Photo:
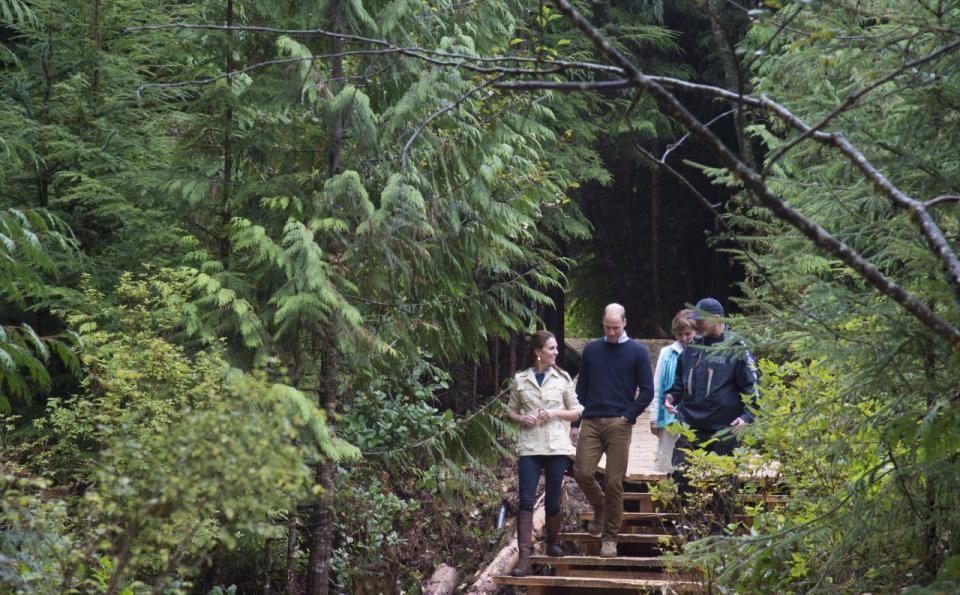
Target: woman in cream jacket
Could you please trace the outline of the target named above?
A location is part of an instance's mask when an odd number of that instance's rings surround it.
[[[521,426],[518,442],[519,510],[517,515],[518,563],[511,573],[515,576],[525,576],[530,570],[532,517],[537,485],[541,472],[545,473],[545,554],[551,556],[562,556],[558,535],[561,523],[560,496],[564,471],[576,451],[570,440],[570,423],[578,418],[583,409],[576,396],[574,383],[568,373],[556,366],[558,348],[556,338],[548,331],[538,331],[531,336],[527,349],[526,368],[514,375],[508,407],[509,418]]]

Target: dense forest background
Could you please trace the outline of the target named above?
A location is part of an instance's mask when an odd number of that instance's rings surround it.
[[[520,363],[524,333],[545,325],[561,335],[594,335],[603,302],[624,302],[634,336],[664,336],[674,310],[709,293],[730,303],[736,329],[763,355],[763,411],[745,439],[751,458],[780,463],[790,505],[757,517],[751,534],[706,538],[684,553],[711,568],[718,586],[744,592],[947,592],[960,588],[960,218],[960,71],[960,6],[940,0],[655,0],[526,2],[518,0],[196,0],[0,0],[0,590],[19,593],[397,592],[416,588],[440,561],[472,573],[499,545],[495,512],[513,489],[511,429],[501,416],[504,382]]]

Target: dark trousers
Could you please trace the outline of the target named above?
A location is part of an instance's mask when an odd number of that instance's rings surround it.
[[[560,499],[564,473],[571,459],[564,455],[534,455],[532,456],[520,456],[518,462],[519,488],[519,510],[533,511],[536,499],[536,489],[542,469],[545,476],[545,510],[547,515],[557,515],[561,510]]]

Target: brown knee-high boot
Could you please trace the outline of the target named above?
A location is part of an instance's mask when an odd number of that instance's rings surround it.
[[[562,514],[559,513],[554,515],[546,515],[545,520],[545,552],[546,556],[559,557],[563,556],[563,551],[559,543],[559,534],[562,518]]]
[[[522,577],[527,575],[530,571],[530,562],[533,514],[531,511],[519,510],[517,516],[516,522],[517,530],[517,538],[519,555],[517,564],[513,569],[510,574],[516,577]]]

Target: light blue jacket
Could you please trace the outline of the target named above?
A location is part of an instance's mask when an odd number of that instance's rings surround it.
[[[674,422],[676,417],[668,412],[664,406],[663,401],[664,396],[669,390],[673,384],[679,357],[683,350],[683,344],[678,341],[661,349],[658,358],[654,375],[655,396],[652,405],[651,418],[658,428],[663,428]]]

